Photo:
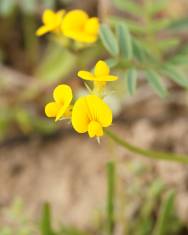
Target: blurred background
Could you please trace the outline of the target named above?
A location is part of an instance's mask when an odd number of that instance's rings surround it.
[[[188,170],[187,166],[175,163],[149,160],[130,153],[118,146],[105,136],[100,145],[94,140],[89,138],[85,135],[79,135],[72,131],[70,124],[63,122],[56,123],[52,120],[47,119],[44,114],[44,105],[50,100],[53,89],[56,85],[65,82],[72,86],[77,95],[83,94],[83,84],[76,76],[76,72],[81,68],[92,68],[99,58],[108,59],[109,55],[99,42],[92,46],[87,48],[76,54],[54,41],[50,35],[38,39],[35,35],[35,31],[41,24],[41,16],[44,9],[48,8],[56,10],[64,8],[68,10],[77,8],[86,10],[92,16],[97,16],[105,22],[112,24],[120,18],[126,21],[132,34],[143,38],[145,13],[144,6],[149,3],[152,7],[160,2],[156,0],[84,0],[0,0],[0,176],[0,235],[28,235],[32,234],[55,235],[67,234],[72,235],[95,234],[105,234],[107,194],[106,163],[110,160],[116,161],[116,192],[113,199],[115,214],[115,220],[113,228],[113,234],[137,235],[183,235],[188,234]],[[188,153],[188,96],[186,90],[173,83],[168,83],[170,94],[165,100],[160,98],[142,78],[143,74],[139,73],[139,84],[134,96],[128,94],[126,85],[123,79],[114,86],[118,92],[109,99],[114,112],[114,120],[113,129],[131,142],[142,147],[173,152]],[[168,58],[174,57],[183,46],[187,46],[188,36],[188,0],[169,0],[156,10],[153,20],[167,19],[171,30],[172,40],[163,45],[168,51]],[[170,28],[161,30],[165,23],[156,23],[155,27],[160,31],[153,48],[160,42],[160,37],[166,37]],[[178,60],[183,67],[184,72],[188,70],[188,53]],[[173,49],[177,42],[178,37],[178,50]],[[137,13],[134,7],[131,3],[137,4]]]

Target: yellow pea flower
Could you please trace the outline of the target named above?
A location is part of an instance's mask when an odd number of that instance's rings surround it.
[[[70,38],[76,41],[83,43],[93,43],[97,40],[99,32],[99,21],[97,17],[93,17],[89,18],[88,14],[85,11],[81,10],[72,10],[65,15],[62,24],[62,30],[65,36]]]
[[[56,13],[51,10],[47,9],[48,10],[45,10],[42,17],[43,25],[36,31],[36,35],[39,36],[41,36],[49,32],[53,32],[57,33],[61,31],[61,27],[63,16],[65,13],[64,9],[57,12]]]
[[[99,94],[100,96],[101,91],[106,84],[107,81],[114,81],[118,79],[118,77],[113,75],[110,75],[110,69],[106,62],[102,60],[99,60],[96,64],[94,69],[94,73],[93,73],[86,71],[79,71],[77,75],[81,78],[85,80],[93,81],[94,82],[95,92]]]
[[[48,103],[45,107],[45,112],[47,117],[51,117],[56,119],[54,120],[57,121],[63,117],[70,117],[71,114],[70,109],[71,111],[71,106],[70,104],[72,100],[72,91],[70,87],[70,86],[63,84],[64,85],[59,85],[54,89],[53,94],[54,102],[52,102]]]
[[[82,97],[78,99],[73,107],[72,114],[72,124],[74,129],[79,133],[83,133],[88,132],[89,138],[96,137],[94,136],[99,137],[103,135],[103,127],[107,127],[111,125],[112,121],[112,112],[108,105],[101,99],[98,97],[94,95],[87,95],[89,96]]]
[[[86,71],[79,71],[78,74],[79,77],[85,80],[95,81],[97,82],[101,82],[114,81],[118,79],[118,77],[113,75],[110,75],[110,71],[109,67],[104,60],[99,60],[96,64],[94,69],[94,73],[93,73]]]

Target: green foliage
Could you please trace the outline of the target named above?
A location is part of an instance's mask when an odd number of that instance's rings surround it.
[[[127,73],[127,86],[129,94],[132,95],[135,93],[137,84],[138,74],[136,69],[129,69]]]
[[[159,96],[164,97],[168,94],[167,93],[166,89],[164,85],[160,80],[160,76],[153,70],[150,70],[146,71],[146,79],[148,79],[148,81],[151,86],[154,90]]]
[[[146,80],[154,91],[161,97],[165,97],[167,94],[166,88],[161,81],[164,77],[173,81],[186,89],[188,80],[180,66],[188,64],[188,54],[187,50],[180,50],[180,41],[178,36],[171,36],[171,31],[182,28],[187,25],[187,20],[178,21],[171,23],[170,19],[162,16],[160,17],[154,17],[159,13],[165,10],[168,1],[144,1],[143,5],[140,2],[127,0],[123,1],[118,0],[114,0],[113,3],[119,10],[130,13],[136,17],[140,18],[140,20],[136,20],[132,18],[125,19],[117,16],[111,16],[110,22],[116,30],[116,36],[120,53],[119,58],[114,57],[117,62],[115,66],[117,69],[121,66],[121,70],[133,69],[136,71],[138,70],[144,72]],[[129,94],[132,94],[132,87],[136,88],[134,78],[132,84],[130,81],[130,76],[132,75],[129,71],[128,74],[129,78],[127,79],[128,83],[127,85]],[[170,34],[166,37],[162,37],[158,38],[158,34],[162,36],[163,32],[167,32]],[[115,41],[114,36],[112,41],[109,34],[108,39],[111,43]],[[177,51],[173,56],[172,51]],[[112,56],[114,56],[112,52]]]
[[[40,105],[46,101],[49,97],[43,97],[44,92],[51,86],[64,80],[71,78],[72,74],[78,69],[93,65],[98,58],[105,58],[112,70],[113,74],[120,74],[120,81],[126,94],[133,95],[142,83],[139,79],[144,78],[153,91],[161,97],[166,97],[168,93],[167,89],[165,85],[170,83],[175,84],[187,89],[188,85],[188,81],[186,73],[186,69],[188,62],[188,46],[182,45],[183,37],[179,32],[185,32],[187,24],[187,17],[182,19],[172,20],[164,14],[167,7],[168,0],[149,1],[117,0],[112,1],[115,7],[119,9],[122,13],[115,16],[109,16],[109,20],[101,24],[99,42],[87,47],[71,42],[67,43],[53,40],[55,38],[50,38],[50,43],[46,45],[45,39],[43,43],[45,48],[42,61],[39,57],[38,49],[40,45],[35,36],[35,31],[39,22],[36,21],[36,15],[38,14],[39,4],[37,0],[22,0],[18,1],[8,0],[0,0],[0,16],[7,16],[9,27],[15,28],[12,22],[16,19],[13,13],[15,9],[21,9],[20,16],[23,20],[18,31],[22,32],[21,39],[24,49],[24,56],[21,60],[26,58],[27,62],[28,71],[31,76],[28,82],[28,87],[19,92],[19,96],[23,97],[21,103],[18,98],[16,110],[8,110],[9,106],[7,104],[7,119],[4,114],[0,114],[1,138],[8,132],[8,127],[10,123],[16,123],[24,134],[33,133],[33,131],[44,134],[54,133],[57,129],[44,118],[41,118],[41,112],[30,110],[27,106],[28,99],[35,106],[37,98],[41,99]],[[51,0],[40,0],[40,9],[49,8],[53,8],[58,5],[66,6],[69,1]],[[6,58],[6,55],[2,49],[2,62],[12,60]],[[43,110],[40,106],[36,110]]]
[[[163,201],[162,206],[161,206],[158,219],[154,229],[153,235],[165,235],[167,233],[168,221],[173,212],[173,207],[174,203],[175,193],[174,191],[169,191],[166,197]]]
[[[168,93],[167,89],[163,82],[164,78],[181,86],[186,89],[188,88],[188,80],[185,74],[188,61],[188,47],[181,45],[181,36],[177,33],[187,30],[188,22],[187,18],[172,21],[163,16],[157,17],[155,16],[165,9],[167,1],[160,0],[156,1],[143,1],[142,5],[140,1],[124,0],[112,0],[117,8],[125,13],[129,13],[130,17],[124,17],[114,16],[105,24],[101,24],[100,31],[101,44],[97,43],[90,48],[84,48],[80,45],[75,45],[65,48],[60,44],[50,43],[45,51],[43,62],[37,61],[37,43],[34,35],[36,24],[34,18],[38,10],[38,2],[35,0],[25,0],[19,1],[9,0],[0,0],[0,15],[12,19],[14,10],[19,7],[22,11],[23,23],[19,30],[23,32],[22,39],[26,57],[32,65],[33,70],[27,72],[32,75],[27,77],[28,87],[18,90],[19,95],[16,99],[16,105],[10,106],[8,101],[0,111],[0,140],[7,133],[11,123],[16,124],[24,134],[32,133],[49,134],[54,133],[57,129],[57,125],[42,117],[40,111],[44,108],[38,107],[34,109],[30,107],[34,104],[36,106],[37,100],[42,100],[39,104],[44,103],[47,97],[43,97],[44,92],[51,85],[68,78],[77,67],[82,67],[92,63],[99,57],[108,56],[104,53],[109,52],[109,56],[106,60],[110,67],[118,74],[123,74],[124,83],[129,94],[133,96],[140,85],[138,79],[140,74],[144,75],[145,80],[160,97],[166,97]],[[126,227],[127,234],[136,235],[174,235],[183,227],[175,215],[174,205],[175,193],[164,189],[164,185],[160,180],[156,179],[147,187],[140,182],[142,176],[140,168],[135,170],[138,178],[134,180],[128,188],[129,192],[125,196],[125,203],[121,207],[117,209],[117,179],[115,163],[110,161],[107,165],[107,194],[105,215],[100,222],[103,226],[94,228],[95,234],[101,234],[106,233],[110,235],[114,234],[116,227],[123,222],[122,228]],[[53,228],[53,221],[51,217],[51,209],[49,204],[44,204],[40,220],[40,224],[33,222],[31,227],[30,221],[24,213],[20,201],[15,207],[11,209],[10,217],[16,225],[0,228],[0,235],[29,235],[38,233],[42,235],[87,235],[88,233],[77,228],[62,224],[56,229]],[[137,148],[137,152],[158,159],[166,159],[171,160],[168,155],[164,153],[158,154],[154,152]],[[124,216],[120,219],[120,214],[128,214],[132,198],[136,198],[139,201],[137,210],[133,216]],[[50,0],[42,0],[42,8],[54,8],[58,1]],[[187,163],[187,158],[183,156],[182,161]],[[178,162],[179,156],[174,154],[174,157]],[[129,145],[129,149],[135,149],[136,147]],[[4,52],[2,51],[3,56],[1,62],[3,62]],[[2,85],[1,89],[6,90],[4,86]],[[162,196],[166,193],[166,197]]]
[[[131,60],[133,56],[132,46],[131,37],[128,29],[126,25],[120,22],[116,25],[116,29],[118,41],[119,46],[120,50],[120,56],[125,59],[127,60]]]
[[[188,80],[183,73],[179,71],[173,66],[169,65],[165,65],[163,68],[162,72],[171,79],[175,82],[181,86],[185,88],[188,88]]]
[[[117,42],[113,34],[108,25],[103,24],[102,26],[101,24],[100,31],[100,37],[104,46],[111,55],[116,56],[117,56],[119,52],[119,48],[118,47]]]
[[[43,205],[42,214],[41,221],[40,225],[41,235],[55,235],[55,233],[52,228],[51,221],[51,211],[50,207],[48,203],[46,203]]]

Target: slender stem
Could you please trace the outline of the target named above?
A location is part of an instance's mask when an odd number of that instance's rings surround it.
[[[114,227],[114,209],[115,191],[115,163],[112,161],[111,161],[107,163],[107,234],[109,235],[113,235]]]
[[[177,162],[181,163],[188,164],[188,155],[178,154],[173,153],[156,151],[144,149],[133,145],[128,143],[127,141],[121,138],[116,134],[110,130],[105,130],[105,134],[115,141],[118,144],[132,152],[138,154],[142,155],[151,159],[164,160]]]

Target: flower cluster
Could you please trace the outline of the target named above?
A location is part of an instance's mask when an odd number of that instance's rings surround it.
[[[53,12],[52,10],[45,10],[42,17],[43,24],[36,32],[36,36],[41,36],[45,34],[50,32],[55,34],[59,36],[68,37],[66,38],[72,39],[78,42],[85,43],[93,43],[97,40],[99,32],[99,21],[97,17],[93,17],[89,18],[88,14],[85,11],[77,9],[78,10],[72,10],[66,13],[63,9],[57,12]]]
[[[104,61],[100,60],[95,66],[93,74],[87,71],[79,71],[78,74],[79,77],[85,80],[89,80],[93,82],[93,87],[88,95],[78,98],[73,105],[71,104],[73,97],[71,88],[67,85],[63,84],[57,86],[54,90],[53,95],[54,101],[49,103],[45,107],[45,112],[48,118],[49,117],[55,118],[55,121],[66,118],[69,118],[75,131],[79,133],[84,133],[88,132],[89,137],[99,137],[103,136],[103,128],[110,126],[112,122],[112,112],[109,106],[105,103],[103,99],[104,94],[104,88],[107,81],[114,81],[119,78],[110,74],[110,70],[108,66]]]

